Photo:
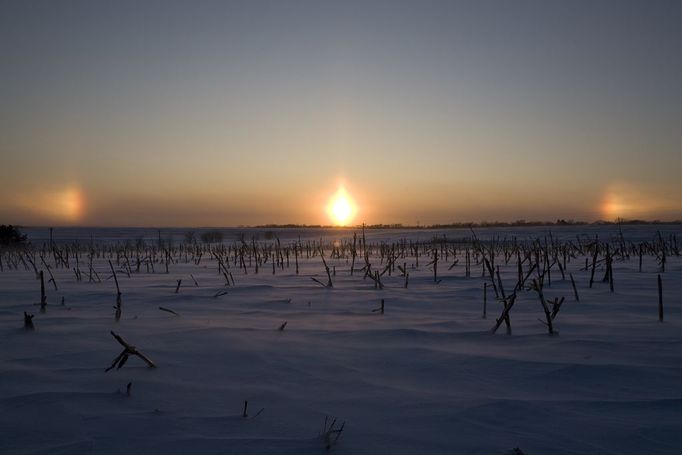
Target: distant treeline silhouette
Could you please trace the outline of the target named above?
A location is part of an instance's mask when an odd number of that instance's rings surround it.
[[[673,224],[682,224],[682,220],[678,220],[662,221],[663,220],[617,219],[612,221],[604,220],[599,220],[592,222],[577,220],[556,219],[556,221],[522,220],[518,220],[509,222],[501,221],[458,222],[439,224],[417,225],[408,225],[399,223],[389,224],[373,224],[346,226],[323,225],[317,224],[271,224],[257,225],[252,227],[259,228],[281,228],[318,229],[322,228],[329,229],[356,229],[360,228],[371,229],[434,229],[486,227],[524,227],[547,226],[574,226],[597,225],[645,225],[658,224],[662,225]]]
[[[0,225],[0,245],[15,245],[20,244],[26,241],[27,236],[22,234],[21,233],[18,228],[12,225]]]

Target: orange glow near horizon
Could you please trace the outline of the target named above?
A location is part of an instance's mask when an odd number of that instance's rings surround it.
[[[326,211],[329,218],[335,225],[342,226],[347,225],[352,222],[357,212],[357,207],[351,196],[346,191],[344,187],[340,186],[336,193],[330,198],[326,207]]]
[[[659,211],[664,211],[672,206],[660,195],[650,194],[635,186],[622,184],[613,184],[607,189],[601,202],[600,209],[601,216],[605,219],[612,220],[618,218],[623,218],[627,219],[635,217],[646,218]]]
[[[32,193],[24,195],[16,200],[16,206],[36,215],[45,218],[50,222],[54,221],[70,223],[77,222],[83,217],[85,205],[82,191],[76,187],[68,187],[61,190],[44,191]]]
[[[68,220],[77,220],[81,217],[84,207],[82,192],[76,188],[70,188],[55,195],[56,199],[55,210],[58,212],[57,215]]]
[[[77,188],[71,187],[63,190],[54,192],[45,196],[38,210],[53,218],[69,222],[74,222],[79,220],[83,214],[84,206],[82,192]]]
[[[601,212],[603,217],[607,219],[612,219],[620,217],[624,217],[629,211],[629,207],[624,202],[622,197],[612,192],[608,192],[605,196],[601,206]]]

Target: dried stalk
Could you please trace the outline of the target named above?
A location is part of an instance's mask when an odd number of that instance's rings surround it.
[[[118,369],[122,368],[127,361],[130,355],[134,355],[139,357],[151,368],[156,368],[156,366],[152,360],[150,359],[135,347],[126,342],[123,338],[116,334],[115,332],[111,331],[111,335],[124,347],[123,351],[114,359],[112,363],[109,367],[105,369],[105,373],[109,371],[115,367]]]

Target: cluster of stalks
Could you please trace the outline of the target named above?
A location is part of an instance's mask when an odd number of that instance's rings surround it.
[[[24,270],[33,273],[40,282],[40,308],[43,313],[47,306],[46,286],[51,285],[55,293],[59,288],[55,273],[68,271],[78,283],[98,283],[113,280],[116,294],[114,316],[117,321],[122,317],[122,293],[119,281],[121,277],[131,278],[139,274],[169,274],[177,264],[191,264],[198,267],[207,266],[223,279],[225,287],[236,286],[235,275],[256,275],[266,270],[272,274],[300,274],[300,262],[318,261],[322,275],[311,276],[312,280],[327,288],[334,288],[337,272],[364,281],[377,290],[385,289],[387,277],[400,277],[401,287],[408,288],[411,271],[427,269],[435,286],[448,277],[473,278],[479,275],[484,281],[484,318],[487,313],[489,289],[503,308],[491,331],[496,332],[503,323],[511,334],[511,311],[520,292],[533,292],[538,295],[548,332],[554,333],[553,321],[562,305],[545,298],[545,290],[558,280],[570,280],[574,301],[580,299],[573,272],[582,272],[589,276],[586,286],[592,288],[598,282],[606,283],[611,293],[616,291],[614,264],[635,261],[641,273],[645,257],[653,260],[657,273],[665,273],[668,257],[680,255],[676,234],[665,237],[659,233],[650,241],[631,242],[621,234],[608,240],[578,236],[570,240],[556,238],[550,233],[544,237],[527,240],[514,237],[494,237],[481,240],[472,229],[471,234],[459,238],[437,237],[427,240],[367,241],[364,229],[347,239],[331,241],[296,240],[283,243],[278,237],[265,241],[242,238],[233,242],[205,243],[138,242],[134,243],[54,243],[30,244],[0,249],[0,271]],[[659,287],[659,319],[662,319],[662,283]],[[175,294],[180,292],[182,280],[175,278]],[[200,286],[192,273],[187,279]],[[213,297],[225,295],[228,291],[220,290]]]

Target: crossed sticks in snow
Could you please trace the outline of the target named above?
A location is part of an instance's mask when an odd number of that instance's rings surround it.
[[[141,352],[127,342],[115,332],[111,331],[112,336],[124,347],[123,351],[114,359],[112,363],[109,367],[105,369],[105,373],[111,370],[115,367],[119,369],[123,367],[127,361],[130,355],[135,355],[139,357],[151,368],[156,368],[154,362]]]

